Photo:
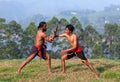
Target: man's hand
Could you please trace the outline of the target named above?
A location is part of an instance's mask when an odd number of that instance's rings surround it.
[[[51,41],[55,40],[54,39],[54,35],[51,35],[50,38]]]

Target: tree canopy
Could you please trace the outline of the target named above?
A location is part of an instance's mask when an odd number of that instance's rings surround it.
[[[53,17],[52,19],[47,21],[47,30],[46,34],[49,35],[53,34],[53,29],[54,31],[55,27],[58,27],[58,32],[59,34],[64,32],[65,30],[65,26],[69,24],[71,24],[75,27],[75,31],[74,32],[77,36],[79,40],[79,44],[82,46],[86,56],[89,58],[103,58],[120,59],[120,25],[119,25],[115,23],[106,23],[104,26],[104,33],[102,34],[96,31],[95,27],[94,27],[91,25],[90,24],[85,27],[83,27],[77,17],[73,17],[69,20],[64,19],[66,18],[61,18]],[[0,18],[0,55],[0,59],[7,59],[5,58],[11,59],[22,58],[26,57],[34,43],[35,36],[38,29],[34,22],[29,23],[29,25],[23,30],[20,24],[19,24],[14,20],[13,20],[8,23],[6,23],[6,19],[2,18]],[[62,39],[57,38],[51,43],[46,42],[46,44],[48,47],[48,51],[50,54],[52,58],[60,58],[60,52],[58,52],[62,49],[65,49],[69,47],[70,47],[70,45],[68,41],[63,37]]]

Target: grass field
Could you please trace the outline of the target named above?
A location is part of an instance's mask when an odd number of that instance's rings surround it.
[[[28,64],[22,71],[21,74],[16,74],[16,72],[19,66],[24,60],[22,59],[15,59],[13,60],[0,60],[0,82],[120,82],[120,60],[116,61],[115,60],[99,59],[89,59],[89,62],[93,65],[95,69],[100,75],[100,79],[96,79],[94,75],[87,66],[84,65],[79,59],[75,59],[67,60],[66,63],[66,73],[61,73],[61,62],[62,61],[53,59],[52,58],[51,63],[52,68],[51,68],[53,73],[52,74],[48,74],[47,71],[47,66],[45,61],[43,60],[35,59]]]

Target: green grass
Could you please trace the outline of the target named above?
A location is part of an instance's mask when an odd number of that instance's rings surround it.
[[[0,82],[120,82],[120,62],[119,60],[115,61],[116,60],[99,59],[90,59],[89,61],[93,66],[95,69],[100,75],[100,79],[96,79],[94,75],[87,66],[84,65],[79,59],[67,60],[66,63],[66,73],[61,73],[61,62],[60,60],[56,60],[52,59],[51,62],[51,68],[53,73],[52,74],[48,74],[47,71],[47,66],[45,61],[43,60],[36,59],[32,61],[22,70],[21,74],[16,74],[16,72],[19,66],[24,60],[22,59],[16,59],[12,60],[0,60]]]

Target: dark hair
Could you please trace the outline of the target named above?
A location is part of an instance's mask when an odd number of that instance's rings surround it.
[[[44,24],[46,24],[46,22],[40,22],[38,28],[38,29],[42,27],[43,27]]]
[[[65,27],[68,28],[72,33],[74,30],[74,26],[70,24]]]

